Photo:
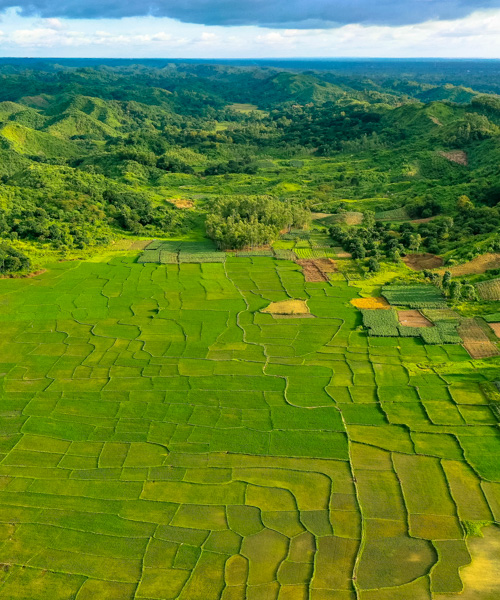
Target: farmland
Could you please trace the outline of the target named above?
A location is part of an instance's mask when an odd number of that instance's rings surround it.
[[[361,328],[362,314],[350,301],[359,297],[355,285],[337,279],[306,283],[300,265],[268,256],[225,256],[225,262],[139,262],[132,251],[97,260],[48,264],[46,272],[29,279],[0,279],[2,369],[0,461],[0,598],[8,600],[174,600],[367,600],[438,599],[462,591],[462,572],[467,592],[474,589],[474,553],[486,549],[467,533],[500,519],[500,449],[495,412],[499,358],[473,361],[460,344],[427,344],[419,337],[374,337]],[[313,318],[276,319],[262,311],[271,304],[293,299],[305,302]],[[399,327],[393,310],[363,310],[381,315]],[[443,302],[422,292],[420,302],[433,307]],[[495,527],[486,527],[488,548],[494,548]],[[386,298],[410,305],[393,290],[385,291]]]

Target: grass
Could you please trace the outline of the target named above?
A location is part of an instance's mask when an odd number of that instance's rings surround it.
[[[351,600],[357,587],[363,597],[392,598],[432,598],[420,581],[430,571],[433,591],[458,591],[467,552],[463,537],[470,524],[498,519],[500,499],[499,449],[495,418],[481,384],[497,379],[498,357],[473,363],[460,345],[430,345],[420,338],[369,336],[361,326],[359,310],[350,303],[359,295],[345,280],[306,283],[298,264],[265,256],[232,256],[223,263],[138,263],[132,253],[121,251],[100,260],[48,264],[44,273],[33,278],[0,280],[2,368],[0,458],[0,538],[4,568],[0,582],[0,597],[61,600],[72,597],[219,599],[244,596],[294,597],[310,587],[316,596],[339,594]],[[285,302],[308,306],[315,319],[275,319],[264,307]],[[193,243],[170,240],[154,243],[146,252],[195,255]],[[397,332],[395,310],[364,310],[391,317]],[[444,323],[456,322],[445,312],[437,314]]]

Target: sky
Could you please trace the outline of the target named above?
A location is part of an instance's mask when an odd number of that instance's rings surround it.
[[[16,57],[219,58],[398,57],[500,58],[500,0],[0,0],[0,56]]]

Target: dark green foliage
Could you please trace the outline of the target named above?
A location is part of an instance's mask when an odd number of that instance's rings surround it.
[[[284,227],[303,226],[307,224],[309,217],[308,211],[299,206],[286,203],[270,197],[264,197],[252,198],[248,197],[230,198],[219,198],[210,208],[210,212],[206,221],[207,234],[212,238],[220,249],[239,249],[249,246],[260,246],[273,241]]]
[[[9,245],[4,243],[0,243],[0,273],[9,272],[14,272],[24,270],[28,270],[30,267],[30,260],[26,255]]]
[[[407,79],[344,77],[325,68],[313,73],[290,69],[173,63],[85,67],[69,68],[46,61],[23,71],[22,63],[0,66],[0,191],[3,237],[40,243],[64,252],[107,243],[123,231],[153,237],[203,229],[204,211],[211,216],[207,225],[222,247],[238,248],[265,243],[277,237],[276,229],[307,224],[306,213],[289,218],[257,216],[258,225],[238,216],[241,201],[269,196],[286,207],[314,207],[314,211],[364,213],[362,225],[337,225],[332,228],[333,240],[359,260],[372,259],[366,265],[371,271],[382,258],[397,262],[409,252],[432,252],[461,260],[498,247],[500,181],[498,173],[500,126],[498,99],[465,86],[459,81],[450,86],[441,73],[432,84],[423,73],[410,83]],[[218,197],[233,197],[235,214],[215,229],[214,201]],[[375,223],[374,212],[385,219],[436,218],[426,223]],[[168,200],[192,202],[191,211],[177,210]],[[461,77],[475,79],[471,71],[461,70]]]

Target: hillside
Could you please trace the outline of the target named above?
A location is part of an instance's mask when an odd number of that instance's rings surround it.
[[[64,252],[98,245],[119,235],[121,229],[135,234],[156,235],[177,232],[202,218],[214,197],[234,194],[251,197],[269,193],[289,203],[308,206],[313,202],[327,211],[342,209],[347,201],[355,209],[379,211],[406,207],[415,214],[455,215],[457,199],[466,194],[474,205],[495,205],[495,190],[500,186],[496,160],[500,122],[499,98],[478,93],[465,86],[382,79],[373,80],[325,72],[301,72],[288,69],[192,64],[174,64],[162,67],[99,67],[59,71],[39,69],[29,73],[13,66],[3,76],[0,101],[0,143],[3,155],[1,167],[5,216],[4,236],[22,240],[28,250],[33,243]],[[47,225],[36,234],[33,228],[20,228],[15,224],[20,215],[39,210],[46,212]],[[454,250],[447,244],[441,248],[442,254]],[[234,110],[240,104],[257,110]],[[61,212],[61,206],[71,206],[71,213]],[[176,207],[188,203],[190,212]]]

